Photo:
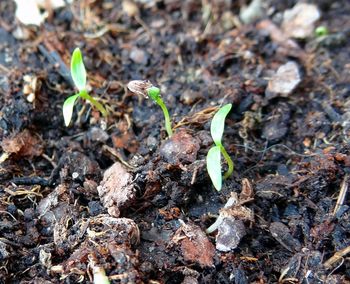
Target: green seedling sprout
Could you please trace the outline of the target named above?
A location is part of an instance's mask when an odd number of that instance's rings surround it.
[[[221,153],[228,164],[228,169],[223,178],[226,179],[233,173],[234,165],[230,157],[221,142],[224,130],[225,119],[232,107],[232,104],[227,104],[220,108],[214,116],[211,123],[211,135],[215,145],[208,152],[206,160],[208,173],[214,186],[217,191],[220,191],[222,187],[221,159]]]
[[[88,94],[86,87],[86,82],[87,76],[81,52],[79,48],[76,48],[72,54],[71,63],[71,75],[74,83],[79,92],[76,94],[71,96],[66,99],[63,105],[63,114],[66,127],[69,126],[72,117],[73,111],[74,106],[76,101],[79,97],[83,99],[87,100],[99,110],[105,118],[107,116],[107,112],[105,108],[101,104]]]
[[[318,37],[323,37],[328,35],[329,33],[329,32],[326,26],[318,26],[315,30],[315,35]]]
[[[163,112],[165,120],[165,128],[169,137],[173,136],[173,132],[171,126],[171,122],[169,113],[167,108],[160,94],[160,89],[154,86],[153,85],[150,81],[135,80],[128,82],[128,89],[132,92],[143,96],[147,98],[151,98],[154,102],[160,106]]]

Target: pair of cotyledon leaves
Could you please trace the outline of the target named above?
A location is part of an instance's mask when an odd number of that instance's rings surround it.
[[[209,175],[216,190],[220,191],[222,186],[221,160],[221,153],[223,146],[221,142],[224,130],[225,120],[227,115],[231,109],[232,104],[227,104],[222,107],[219,110],[214,116],[211,123],[211,135],[215,144],[208,152],[207,157],[207,170]]]
[[[71,64],[71,74],[73,81],[75,85],[79,91],[79,93],[69,97],[65,100],[63,107],[63,114],[66,127],[67,126],[68,126],[71,120],[74,106],[75,102],[81,94],[82,92],[86,92],[86,81],[87,77],[86,70],[84,65],[82,56],[81,52],[79,48],[76,48],[73,53],[72,55]]]

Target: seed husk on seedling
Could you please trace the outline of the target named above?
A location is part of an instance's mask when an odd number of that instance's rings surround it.
[[[214,186],[217,191],[220,191],[222,187],[222,179],[226,179],[231,176],[234,168],[234,165],[230,157],[222,144],[222,138],[224,130],[225,119],[232,107],[232,104],[226,104],[217,111],[212,120],[211,125],[211,135],[215,145],[208,152],[206,160],[208,173]],[[222,178],[221,157],[221,153],[228,164],[228,169]]]
[[[87,76],[81,52],[79,48],[76,48],[72,54],[71,63],[71,75],[74,83],[79,92],[76,94],[71,96],[66,99],[63,105],[63,114],[66,127],[69,126],[72,116],[75,103],[79,97],[83,99],[87,100],[101,112],[104,117],[107,117],[107,112],[103,105],[95,99],[91,97],[86,89],[86,82]]]
[[[131,92],[142,96],[146,98],[151,98],[154,102],[160,106],[163,112],[165,121],[165,128],[169,137],[170,138],[173,134],[170,117],[168,110],[160,94],[160,90],[159,88],[154,86],[150,81],[146,80],[134,80],[129,82],[127,87]]]

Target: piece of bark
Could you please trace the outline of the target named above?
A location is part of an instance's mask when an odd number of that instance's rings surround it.
[[[114,217],[120,217],[120,210],[130,205],[134,201],[135,197],[135,190],[132,176],[122,164],[116,161],[104,174],[103,179],[97,189],[100,198],[103,205],[108,211],[109,214]]]

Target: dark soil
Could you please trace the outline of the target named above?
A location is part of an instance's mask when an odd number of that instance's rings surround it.
[[[315,24],[328,27],[329,34],[324,40],[311,35],[303,40],[288,39],[281,28],[283,12],[293,7],[298,1],[263,0],[264,16],[258,21],[243,25],[238,18],[240,7],[251,1],[184,1],[162,0],[138,1],[77,1],[63,8],[49,11],[49,16],[40,27],[22,25],[15,17],[16,4],[8,0],[0,2],[0,136],[2,151],[0,170],[0,283],[93,283],[99,273],[106,273],[111,283],[350,283],[350,214],[348,189],[350,169],[350,1],[311,1],[321,10],[321,19]],[[218,107],[230,102],[234,106],[227,118],[223,142],[235,164],[234,175],[224,182],[220,193],[214,190],[206,170],[205,156],[213,143],[210,136],[210,121]],[[64,99],[75,92],[69,71],[71,53],[77,45],[82,51],[92,95],[105,105],[109,113],[107,120],[88,103],[81,101],[75,107],[72,126],[64,127],[62,108]],[[149,80],[160,88],[172,118],[174,137],[167,139],[161,109],[151,101],[130,93],[126,87],[129,80]],[[289,61],[297,62],[302,82],[288,95],[272,94],[267,91],[269,80],[278,68]],[[205,230],[214,223],[220,211],[225,220],[220,230],[207,235]],[[217,245],[224,243],[230,247],[225,252]],[[236,200],[229,207],[222,209],[228,200]]]

